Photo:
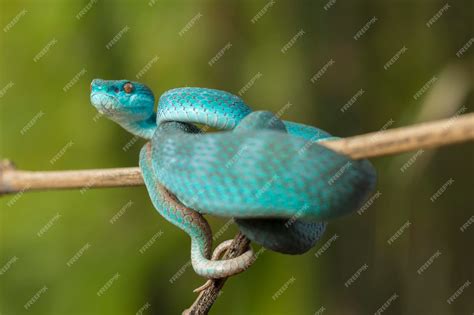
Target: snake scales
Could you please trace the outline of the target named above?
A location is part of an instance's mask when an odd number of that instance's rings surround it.
[[[155,207],[164,218],[186,232],[191,238],[191,262],[196,273],[207,278],[219,278],[229,276],[245,270],[253,261],[253,252],[249,248],[241,257],[225,260],[218,260],[221,253],[230,243],[224,242],[212,253],[212,232],[203,214],[235,218],[235,222],[246,236],[254,242],[274,251],[290,254],[299,254],[311,249],[324,232],[326,225],[325,221],[352,212],[360,207],[374,187],[377,174],[368,160],[353,160],[317,144],[319,140],[327,140],[333,136],[314,127],[282,120],[267,111],[252,111],[239,97],[223,91],[201,88],[180,88],[169,90],[160,96],[156,113],[154,109],[155,98],[151,90],[141,83],[124,80],[96,80],[91,83],[91,101],[97,110],[133,134],[149,140],[140,153],[139,162],[148,192]],[[212,127],[221,131],[203,133],[196,124]]]

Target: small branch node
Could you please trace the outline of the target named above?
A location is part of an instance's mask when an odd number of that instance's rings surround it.
[[[8,180],[5,180],[7,174],[17,171],[14,163],[10,160],[6,159],[2,159],[1,161],[0,159],[0,196],[4,194],[6,194],[10,192],[10,190],[7,184]]]

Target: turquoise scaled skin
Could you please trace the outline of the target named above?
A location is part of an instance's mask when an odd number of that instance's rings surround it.
[[[211,258],[212,234],[203,214],[234,218],[240,229],[249,239],[271,250],[289,254],[301,254],[312,248],[324,232],[327,220],[353,212],[361,206],[375,186],[376,172],[368,160],[353,160],[319,145],[319,141],[334,138],[326,132],[311,126],[281,120],[270,112],[261,111],[253,112],[239,97],[223,91],[201,88],[180,88],[167,91],[160,97],[156,114],[154,110],[154,96],[150,89],[141,83],[124,80],[96,80],[91,83],[91,101],[97,110],[133,134],[151,140],[141,150],[139,162],[150,197],[155,207],[163,217],[186,232],[191,238],[191,262],[196,273],[207,278],[221,278],[244,271],[254,260],[251,248],[235,259],[218,260],[220,254],[230,243],[225,242],[219,246]],[[199,124],[222,130],[218,132],[203,133],[193,124]]]

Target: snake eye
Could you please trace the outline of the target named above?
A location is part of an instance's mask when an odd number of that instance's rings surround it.
[[[119,89],[116,87],[114,87],[114,92],[117,93],[119,92]]]
[[[124,84],[123,88],[126,93],[131,93],[133,90],[133,84],[129,82],[128,82]]]

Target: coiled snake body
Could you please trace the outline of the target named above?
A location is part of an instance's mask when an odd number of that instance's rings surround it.
[[[160,97],[156,114],[154,110],[154,96],[150,89],[141,83],[122,80],[109,81],[96,79],[91,83],[91,102],[98,110],[133,134],[151,140],[141,149],[139,162],[150,197],[155,207],[163,217],[186,232],[192,238],[191,259],[195,272],[207,278],[219,278],[229,276],[245,270],[253,261],[253,254],[251,249],[235,259],[217,260],[224,249],[229,245],[228,241],[217,247],[212,258],[212,233],[203,214],[234,218],[240,229],[250,240],[274,251],[291,254],[299,254],[311,249],[324,232],[326,225],[325,220],[349,213],[361,206],[375,185],[376,172],[368,160],[356,161],[321,146],[317,142],[333,137],[326,132],[310,126],[281,120],[270,112],[260,111],[253,112],[239,97],[223,91],[200,88],[180,88],[167,91]],[[195,123],[223,130],[219,132],[202,133]]]

